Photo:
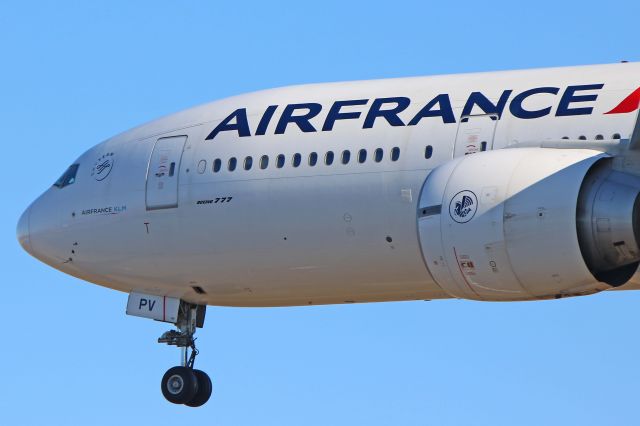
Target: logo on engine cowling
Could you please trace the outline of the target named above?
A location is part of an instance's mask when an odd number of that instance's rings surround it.
[[[455,221],[459,223],[465,223],[470,221],[474,216],[477,210],[477,196],[471,191],[465,190],[457,193],[451,200],[449,207],[450,216]]]

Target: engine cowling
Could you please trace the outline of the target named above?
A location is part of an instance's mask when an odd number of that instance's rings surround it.
[[[639,263],[640,178],[613,170],[611,157],[598,151],[574,149],[519,148],[484,152],[455,159],[434,169],[425,181],[418,206],[418,231],[425,264],[436,282],[453,297],[481,300],[531,300],[589,294],[623,284],[631,278]]]

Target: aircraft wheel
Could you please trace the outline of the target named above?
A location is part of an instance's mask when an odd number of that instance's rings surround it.
[[[184,404],[191,407],[198,407],[204,405],[209,399],[212,393],[212,383],[210,377],[204,372],[200,370],[192,370],[197,380],[198,385],[198,389],[196,394],[192,399]]]
[[[169,402],[176,404],[184,404],[192,400],[196,395],[198,391],[198,381],[192,369],[185,367],[178,366],[169,369],[164,375],[161,382],[161,389],[164,396]]]

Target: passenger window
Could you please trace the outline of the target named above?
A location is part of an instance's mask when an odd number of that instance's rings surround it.
[[[366,161],[367,155],[367,151],[364,149],[360,149],[358,155],[358,162],[362,164],[363,163]]]
[[[332,164],[334,160],[334,154],[332,151],[328,151],[325,156],[325,164],[328,166]]]
[[[252,167],[252,158],[251,156],[247,156],[244,161],[244,169],[246,170],[250,170]]]
[[[269,161],[269,157],[267,155],[263,155],[260,160],[260,169],[266,169],[268,166]]]
[[[292,159],[292,164],[294,168],[296,168],[300,166],[301,162],[301,154],[297,153],[295,153]]]
[[[581,135],[577,138],[580,140],[585,140],[587,139],[586,136],[582,135]]]
[[[350,160],[350,151],[348,150],[344,150],[342,153],[341,160],[342,158],[342,164],[348,164]]]
[[[318,156],[316,152],[313,152],[309,154],[309,157],[308,162],[309,166],[315,166],[317,162]]]
[[[382,148],[378,148],[375,150],[374,157],[375,162],[381,162],[383,158],[383,152]]]
[[[619,133],[615,133],[614,135],[613,133],[612,139],[617,140],[621,139],[621,135]]]
[[[391,152],[391,160],[395,162],[396,161],[399,159],[400,153],[400,148],[398,147],[394,147]]]
[[[70,185],[74,183],[76,179],[76,175],[80,164],[74,164],[69,167],[63,174],[53,185],[60,188]]]
[[[213,165],[213,172],[216,173],[220,171],[221,167],[221,160],[218,158],[214,160]]]
[[[277,168],[281,168],[284,166],[285,162],[285,156],[282,154],[277,155],[276,166]]]
[[[425,159],[430,159],[432,156],[433,152],[433,148],[431,145],[427,145],[425,149]]]
[[[598,140],[604,140],[604,136],[601,134],[597,134],[599,135],[596,135],[595,139]]]
[[[237,164],[237,160],[235,157],[231,157],[228,162],[228,170],[230,171],[234,171],[236,168]]]

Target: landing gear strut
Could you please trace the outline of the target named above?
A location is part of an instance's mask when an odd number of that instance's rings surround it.
[[[200,370],[194,369],[195,358],[198,354],[195,343],[194,335],[197,327],[203,327],[205,306],[196,305],[181,301],[180,303],[176,325],[178,329],[165,332],[157,341],[181,348],[181,365],[169,369],[164,375],[161,382],[161,389],[164,396],[169,402],[176,404],[182,404],[192,407],[200,407],[208,401],[212,392],[212,384],[208,375]]]

